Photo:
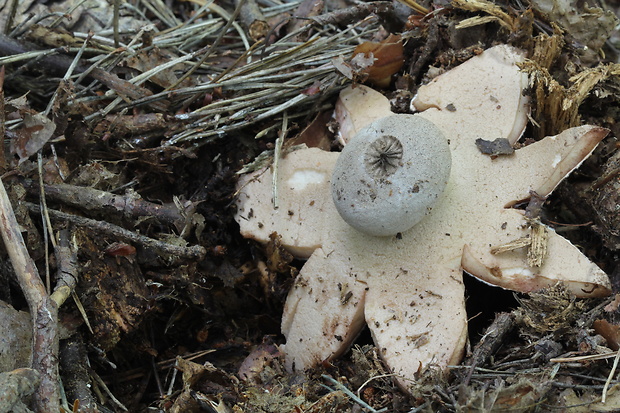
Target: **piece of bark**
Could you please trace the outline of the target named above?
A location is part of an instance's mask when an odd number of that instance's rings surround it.
[[[596,228],[595,229],[602,237],[606,247],[614,251],[620,250],[620,214],[618,213],[620,206],[620,151],[618,151],[606,162],[602,175],[586,194],[591,196],[585,197],[595,213]]]
[[[32,394],[40,383],[41,379],[39,372],[33,369],[25,368],[21,368],[8,372],[0,373],[0,412],[14,412],[12,413],[31,412],[23,403],[21,399]]]
[[[60,367],[62,371],[63,381],[68,402],[72,406],[77,399],[79,402],[80,412],[97,412],[97,407],[96,402],[91,390],[91,382],[89,372],[87,367],[89,363],[82,338],[78,335],[75,335],[70,338],[62,342],[60,348]]]
[[[3,301],[0,301],[0,371],[9,371],[14,369],[27,367],[31,358],[32,328],[31,318],[27,311],[18,311],[10,305]]]

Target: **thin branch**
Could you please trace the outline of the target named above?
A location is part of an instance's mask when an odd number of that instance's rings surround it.
[[[179,258],[192,259],[202,259],[206,254],[206,249],[198,245],[186,247],[175,245],[144,236],[112,224],[74,215],[51,209],[48,210],[50,217],[54,220],[64,222],[70,222],[76,225],[88,228],[97,232],[125,239],[153,250],[157,253],[174,261]],[[40,213],[40,206],[30,203],[25,203],[28,209],[35,213]]]
[[[30,195],[38,195],[42,189],[47,200],[52,201],[79,208],[84,211],[99,214],[112,214],[133,219],[147,217],[162,224],[171,224],[178,228],[183,228],[187,220],[186,216],[191,216],[195,208],[195,204],[184,205],[185,209],[181,211],[175,204],[158,204],[127,195],[119,195],[91,188],[64,184],[37,186],[33,181],[25,180],[23,184]]]
[[[55,249],[55,255],[57,263],[57,270],[56,285],[51,298],[58,304],[59,308],[75,289],[79,273],[77,258],[77,247],[70,238],[70,233],[68,229],[59,230],[58,243]]]
[[[0,230],[7,251],[19,283],[28,304],[33,322],[33,353],[32,367],[41,374],[41,384],[36,390],[34,400],[36,411],[41,413],[48,412],[58,412],[60,408],[60,395],[58,385],[58,366],[57,307],[55,303],[48,295],[34,263],[29,255],[11,204],[4,186],[0,180]]]

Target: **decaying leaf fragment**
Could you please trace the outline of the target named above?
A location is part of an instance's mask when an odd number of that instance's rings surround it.
[[[391,80],[391,76],[399,71],[404,64],[403,45],[400,35],[395,35],[391,34],[389,37],[381,42],[363,42],[354,49],[352,63],[358,58],[362,56],[366,59],[371,58],[370,64],[361,69],[361,72],[367,76],[367,81],[379,87],[385,87],[389,86]]]
[[[20,159],[20,163],[24,161],[41,149],[51,138],[56,128],[55,123],[46,116],[40,113],[25,113],[22,127],[10,133],[7,130],[7,135],[11,135],[11,152],[17,154]]]
[[[595,332],[605,338],[607,345],[611,350],[616,351],[620,349],[620,328],[617,324],[613,324],[608,321],[604,319],[599,319],[594,321],[593,326]]]
[[[381,42],[365,42],[357,46],[354,51],[350,60],[346,61],[342,56],[331,60],[336,69],[349,79],[359,83],[368,82],[379,87],[385,87],[389,86],[391,80],[391,76],[399,71],[404,63],[403,48],[402,38],[398,35],[391,35]]]

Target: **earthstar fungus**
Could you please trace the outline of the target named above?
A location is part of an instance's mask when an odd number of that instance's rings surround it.
[[[383,117],[371,123],[361,130],[355,136],[344,148],[337,160],[331,179],[333,201],[341,217],[349,224],[358,230],[367,234],[377,236],[392,236],[409,229],[431,212],[445,188],[450,174],[451,160],[450,149],[446,139],[438,128],[431,122],[419,116],[402,114]]]
[[[527,122],[528,108],[522,93],[528,79],[515,65],[524,59],[519,52],[507,46],[496,46],[473,58],[421,87],[412,105],[421,112],[413,116],[432,121],[448,139],[452,161],[450,176],[444,192],[430,213],[412,228],[394,236],[374,237],[362,233],[345,222],[338,213],[332,200],[330,179],[339,154],[312,148],[290,152],[279,163],[278,179],[280,207],[274,210],[271,201],[272,168],[267,169],[240,178],[237,219],[243,235],[265,243],[273,231],[281,235],[283,245],[298,258],[308,258],[288,296],[282,320],[287,368],[299,370],[313,367],[346,351],[364,325],[368,326],[385,362],[394,373],[397,382],[404,390],[422,367],[432,366],[442,368],[460,361],[465,347],[467,332],[462,269],[489,283],[522,292],[533,291],[563,281],[578,297],[601,296],[611,293],[608,277],[575,247],[551,229],[546,227],[546,256],[537,266],[528,261],[528,244],[499,253],[493,248],[532,237],[532,229],[542,225],[526,218],[524,211],[511,208],[519,201],[528,200],[532,190],[543,198],[549,195],[559,182],[584,160],[608,131],[592,125],[577,127],[517,150],[511,155],[492,157],[479,153],[475,139],[507,139],[512,145],[518,140]],[[389,115],[389,102],[381,94],[363,86],[355,86],[341,92],[336,115],[344,118],[343,141],[347,140],[381,114]],[[354,102],[360,99],[368,102],[360,106]]]

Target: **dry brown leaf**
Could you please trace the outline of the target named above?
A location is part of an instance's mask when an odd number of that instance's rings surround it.
[[[23,127],[12,132],[10,149],[11,152],[19,156],[19,163],[23,162],[42,148],[49,140],[53,136],[56,126],[51,120],[41,113],[24,113]],[[6,135],[9,135],[8,130]]]
[[[620,326],[613,324],[609,323],[608,320],[600,319],[593,322],[593,327],[597,334],[601,335],[607,342],[608,347],[613,350],[616,351],[620,349]]]
[[[404,64],[403,45],[400,35],[391,35],[381,42],[365,42],[357,46],[353,53],[352,63],[361,56],[367,59],[372,59],[371,64],[361,69],[361,73],[366,75],[368,82],[380,87],[385,87],[389,86],[392,75],[398,72]]]

